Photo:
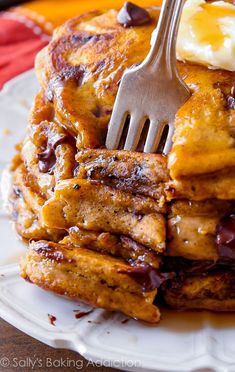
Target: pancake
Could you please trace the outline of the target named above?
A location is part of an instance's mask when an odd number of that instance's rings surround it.
[[[126,68],[142,61],[148,53],[151,34],[156,24],[159,12],[152,9],[151,14],[152,20],[149,24],[137,27],[125,28],[117,22],[118,10],[100,11],[94,11],[70,20],[54,32],[52,43],[38,54],[35,66],[39,82],[49,98],[53,100],[56,117],[76,136],[78,149],[99,147],[104,144],[106,133],[119,83],[123,72]]]
[[[159,14],[158,9],[148,8],[144,25],[121,25],[118,9],[94,11],[70,20],[55,30],[52,40],[36,57],[36,71],[40,87],[30,113],[26,137],[18,148],[18,153],[13,162],[13,189],[11,197],[15,222],[18,233],[23,237],[30,240],[29,250],[21,268],[21,276],[41,287],[70,298],[82,300],[94,306],[122,312],[132,317],[154,323],[159,322],[160,314],[157,305],[163,297],[171,307],[184,308],[203,308],[222,311],[234,310],[233,288],[235,251],[234,124],[234,109],[231,103],[235,73],[222,70],[211,70],[204,66],[185,62],[177,62],[178,71],[190,89],[192,95],[176,114],[173,148],[168,157],[158,154],[145,154],[140,151],[109,150],[105,149],[105,138],[120,80],[125,69],[140,63],[149,51],[151,34],[156,25]],[[213,280],[217,284],[213,290]]]
[[[132,239],[124,235],[119,235],[112,234],[108,232],[99,232],[87,230],[82,229],[77,226],[73,226],[68,230],[69,234],[65,236],[63,240],[59,242],[68,246],[79,247],[85,247],[92,250],[125,259],[126,261],[133,262],[139,262],[147,264],[155,268],[159,268],[161,263],[161,257],[154,252],[143,245],[138,243]]]
[[[163,252],[165,248],[165,218],[158,212],[165,212],[162,208],[150,198],[145,198],[138,196],[134,196],[119,190],[115,190],[110,187],[99,184],[95,184],[88,180],[72,179],[57,183],[55,190],[54,197],[49,199],[43,206],[41,217],[44,225],[50,228],[67,229],[73,226],[77,226],[87,230],[104,231],[128,236],[147,247],[159,252]]]
[[[192,260],[209,260],[216,261],[220,258],[216,241],[217,228],[223,216],[231,214],[235,209],[235,203],[232,201],[210,200],[202,202],[196,202],[185,200],[179,200],[174,202],[171,206],[168,218],[168,235],[167,254],[170,256],[183,257]]]
[[[139,153],[126,151],[112,151],[105,149],[86,149],[78,152],[76,159],[79,165],[77,173],[77,178],[87,178],[98,181],[108,186],[114,187],[120,190],[127,191],[133,193],[133,191],[138,194],[151,197],[164,203],[165,191],[165,185],[169,178],[167,167],[167,158],[160,155]]]
[[[64,245],[43,241],[39,242],[32,242],[24,264],[23,263],[21,274],[25,279],[55,293],[66,296],[75,300],[82,300],[94,306],[101,307],[111,310],[118,310],[132,317],[155,323],[159,321],[160,315],[158,308],[152,304],[156,294],[156,290],[151,290],[144,293],[140,284],[126,274],[121,271],[129,270],[129,266],[120,260],[103,254],[98,254],[83,248],[69,248]]]
[[[193,276],[188,278],[183,281],[183,283],[177,286],[172,285],[172,288],[167,289],[164,294],[164,301],[170,306],[174,308],[184,310],[193,309],[210,310],[218,312],[231,312],[235,311],[235,289],[234,285],[235,281],[235,272],[233,271],[228,272],[221,271],[203,277]]]

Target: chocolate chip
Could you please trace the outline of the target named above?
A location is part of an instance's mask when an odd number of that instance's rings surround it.
[[[235,110],[235,97],[231,96],[233,95],[228,95],[226,98],[227,103],[227,107],[230,109],[231,109]]]
[[[217,82],[213,84],[213,87],[216,89],[220,89],[226,100],[226,108],[235,110],[235,86],[230,87],[232,86],[230,84],[223,82]]]
[[[232,86],[231,91],[229,95],[228,94],[226,98],[227,100],[227,105],[229,109],[234,109],[235,111],[235,86]]]
[[[101,116],[101,108],[98,106],[96,107],[92,110],[92,114],[97,118],[100,118]]]
[[[73,34],[71,38],[72,43],[77,43],[81,42],[85,44],[86,43],[90,41],[92,38],[93,40],[94,35],[84,34]]]
[[[18,198],[23,197],[23,195],[22,191],[18,187],[14,185],[13,187],[13,191],[16,197],[17,195]]]
[[[231,259],[235,259],[235,214],[232,214],[227,216],[223,217],[217,226],[216,231],[216,239],[217,249],[220,257],[226,257]]]
[[[110,162],[115,162],[119,160],[117,156],[115,155],[110,158]]]
[[[130,2],[126,2],[123,6],[118,14],[117,19],[119,23],[125,27],[136,26],[145,24],[150,22],[151,18],[149,14],[145,9],[138,6]]]

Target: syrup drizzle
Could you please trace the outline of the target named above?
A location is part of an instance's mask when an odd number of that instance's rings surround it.
[[[235,9],[228,8],[222,5],[213,5],[209,3],[201,4],[201,11],[196,12],[192,17],[190,21],[192,27],[192,31],[200,43],[207,44],[211,45],[214,50],[218,50],[224,43],[226,36],[225,32],[221,28],[220,19],[226,17],[235,17]]]

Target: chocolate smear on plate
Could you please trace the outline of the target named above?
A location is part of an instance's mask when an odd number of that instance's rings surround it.
[[[92,310],[86,311],[74,310],[75,314],[75,318],[78,319],[82,318],[83,317],[88,315],[93,312],[93,308]]]
[[[54,315],[48,314],[48,319],[51,325],[55,326],[55,322],[57,319]]]

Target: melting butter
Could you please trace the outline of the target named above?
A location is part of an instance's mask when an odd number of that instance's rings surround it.
[[[177,58],[181,60],[186,60],[206,65],[212,68],[220,68],[232,71],[235,71],[235,6],[224,1],[219,1],[208,3],[204,0],[187,0],[183,12],[180,25],[177,43]]]
[[[222,46],[224,42],[226,37],[229,37],[229,33],[223,32],[221,25],[220,20],[224,18],[224,17],[235,17],[235,9],[231,9],[224,6],[220,4],[214,5],[206,3],[201,6],[202,10],[198,12],[192,17],[191,21],[192,29],[198,41],[202,43],[211,45],[213,49],[217,49]],[[234,18],[234,22],[235,22],[235,18]]]

